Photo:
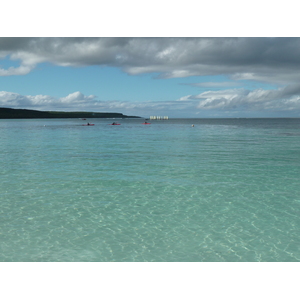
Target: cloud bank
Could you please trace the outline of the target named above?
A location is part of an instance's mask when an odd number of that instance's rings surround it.
[[[281,88],[277,90],[268,90],[258,89],[251,91],[243,89],[231,89],[223,91],[207,91],[195,96],[191,96],[190,99],[202,99],[196,107],[200,109],[213,109],[232,110],[234,109],[250,111],[262,111],[266,110],[273,111],[300,111],[300,105],[299,86]]]
[[[257,89],[252,91],[244,89],[229,89],[221,91],[208,91],[195,95],[188,95],[172,101],[147,101],[143,102],[125,101],[99,101],[95,95],[87,96],[78,91],[70,94],[65,97],[57,98],[46,95],[27,96],[4,91],[0,91],[0,107],[20,108],[19,107],[28,109],[66,111],[120,112],[125,114],[146,117],[150,115],[160,115],[162,111],[163,113],[170,116],[179,111],[182,117],[218,117],[223,116],[234,117],[238,113],[242,116],[254,117],[259,112],[269,114],[269,116],[278,116],[293,113],[292,116],[296,117],[300,117],[300,96],[294,95],[298,88],[298,86],[282,88],[276,90],[269,90]]]
[[[135,75],[145,73],[159,73],[160,78],[167,78],[226,74],[236,80],[255,80],[285,85],[297,82],[300,78],[299,72],[300,62],[299,50],[300,46],[300,38],[0,38],[0,57],[8,57],[12,60],[21,62],[19,66],[6,69],[0,68],[0,76],[21,75],[27,74],[40,63],[47,62],[61,66],[72,66],[76,67],[93,65],[119,67],[128,74]]]
[[[152,113],[155,115],[164,110],[172,111],[175,107],[177,109],[183,106],[180,103],[176,104],[176,101],[158,102],[151,101],[141,102],[119,101],[101,101],[96,99],[96,96],[92,95],[87,96],[78,91],[70,94],[65,97],[57,98],[47,95],[38,95],[34,96],[28,95],[27,96],[5,91],[0,91],[0,107],[16,108],[20,108],[40,110],[63,111],[77,111],[110,112],[119,112],[130,115],[148,116]],[[188,107],[185,104],[183,108]]]

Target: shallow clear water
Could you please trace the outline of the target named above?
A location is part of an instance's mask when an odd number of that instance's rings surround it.
[[[238,261],[300,261],[300,119],[177,119],[151,121],[152,125],[143,125],[140,119],[120,120],[121,126],[110,126],[111,120],[101,119],[87,120],[96,126],[81,126],[85,121],[74,119],[65,119],[45,120],[0,120],[0,180],[0,261],[183,261],[187,262]]]

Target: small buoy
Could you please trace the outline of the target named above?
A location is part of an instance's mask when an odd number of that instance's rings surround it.
[[[194,127],[194,124],[191,126]]]

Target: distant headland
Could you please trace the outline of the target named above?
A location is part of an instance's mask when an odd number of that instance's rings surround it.
[[[0,119],[28,119],[51,118],[123,118],[121,119],[128,118],[141,118],[138,116],[128,116],[121,113],[96,112],[74,112],[52,111],[43,111],[23,109],[1,108],[0,106]]]

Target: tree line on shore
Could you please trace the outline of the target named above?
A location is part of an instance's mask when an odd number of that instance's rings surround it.
[[[45,118],[140,118],[137,116],[128,116],[121,113],[99,112],[75,112],[53,111],[41,111],[35,110],[23,109],[1,108],[0,106],[0,119],[22,119]]]

